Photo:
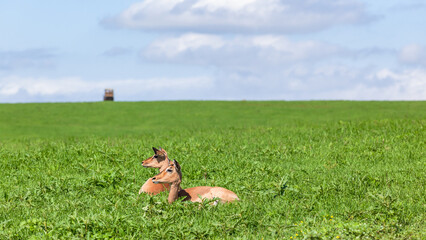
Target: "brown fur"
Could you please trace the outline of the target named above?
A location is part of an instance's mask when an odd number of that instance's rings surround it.
[[[157,149],[153,147],[154,153],[154,155],[147,159],[143,161],[142,162],[142,166],[146,167],[147,168],[157,168],[161,171],[160,172],[167,168],[169,160],[167,154],[167,152],[163,149]],[[150,194],[151,195],[155,195],[164,191],[166,191],[170,189],[170,184],[155,184],[152,182],[152,178],[149,178],[143,185],[139,190],[139,194],[144,193]]]
[[[162,184],[167,183],[171,184],[169,193],[168,202],[171,203],[181,197],[185,197],[183,201],[201,202],[205,199],[213,199],[218,198],[222,203],[231,202],[239,199],[237,195],[233,192],[227,189],[220,187],[214,187],[202,186],[185,189],[181,189],[180,185],[182,177],[180,166],[178,162],[174,160],[173,162],[169,162],[169,166],[164,170],[160,173],[152,178],[152,181],[157,184],[162,182]]]
[[[139,194],[144,193],[146,193],[150,195],[155,195],[161,193],[161,192],[170,190],[170,184],[155,184],[152,182],[152,178],[149,178],[143,185],[140,189],[139,192]]]

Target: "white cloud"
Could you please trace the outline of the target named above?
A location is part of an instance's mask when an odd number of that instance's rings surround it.
[[[53,60],[56,55],[49,49],[38,48],[36,49],[30,49],[14,51],[0,51],[0,70],[8,70],[28,68],[50,68],[55,65]]]
[[[399,58],[401,62],[408,64],[421,65],[426,66],[426,49],[424,46],[417,44],[409,44],[411,45],[407,45],[402,48],[399,54]]]
[[[212,86],[213,82],[211,78],[207,77],[169,78],[143,79],[133,79],[98,81],[87,81],[77,77],[72,77],[55,79],[51,78],[33,78],[14,76],[0,78],[0,102],[55,101],[100,101],[104,88],[114,88],[118,100],[124,101],[137,100],[158,100],[186,98],[184,96],[189,92],[193,92],[205,90]],[[196,93],[192,95],[200,97]]]
[[[190,100],[211,99],[239,100],[243,99],[254,100],[308,100],[312,99],[331,100],[335,99],[358,100],[426,100],[426,71],[422,69],[415,69],[400,71],[396,71],[385,68],[379,70],[354,68],[349,65],[335,65],[321,64],[314,66],[304,65],[291,65],[284,69],[271,72],[253,72],[249,73],[230,71],[221,71],[209,77],[174,78],[112,80],[97,82],[86,81],[76,77],[55,79],[47,78],[26,78],[17,76],[4,78],[0,78],[0,102],[26,102],[101,101],[104,88],[114,88],[116,99],[120,101],[165,100],[173,100],[186,99]]]
[[[248,76],[232,73],[221,75],[218,79],[226,91],[222,92],[224,98],[235,100],[241,99],[278,100],[426,100],[426,71],[419,69],[414,69],[402,71],[394,71],[387,69],[376,70],[360,69],[354,68],[350,66],[325,66],[324,65],[311,67],[303,66],[292,66],[287,69],[280,72],[268,73],[260,75],[250,75]]]
[[[232,32],[282,33],[305,32],[318,31],[338,24],[352,24],[369,21],[375,18],[366,13],[365,5],[360,0],[338,0],[334,1],[324,0],[212,0],[146,0],[134,4],[114,18],[103,19],[103,24],[127,28],[153,30],[180,31],[213,32]]]
[[[142,54],[149,61],[165,62],[191,65],[196,64],[203,66],[215,66],[213,90],[204,93],[207,99],[256,99],[260,100],[271,99],[284,99],[289,100],[312,99],[390,100],[420,100],[426,98],[426,72],[420,69],[414,69],[403,71],[397,71],[377,66],[373,60],[369,63],[356,64],[360,59],[385,54],[387,59],[390,53],[386,51],[376,51],[370,54],[364,54],[365,49],[351,50],[323,42],[315,41],[294,41],[279,35],[265,35],[225,37],[208,34],[196,34],[193,33],[154,41]]]
[[[0,94],[8,96],[17,94],[18,92],[23,91],[31,95],[42,95],[65,94],[72,94],[79,91],[91,91],[95,86],[86,83],[77,78],[65,78],[59,79],[33,78],[22,78],[14,76],[1,79],[0,84]]]
[[[279,53],[282,57],[292,61],[299,60],[305,60],[314,59],[320,57],[320,58],[332,56],[343,52],[343,49],[339,47],[334,45],[312,40],[295,42],[288,39],[282,36],[266,35],[261,36],[256,36],[249,40],[249,44],[251,44],[258,49],[272,51],[268,54],[272,55],[272,52]]]
[[[329,95],[336,99],[363,100],[426,100],[426,71],[419,69],[415,69],[400,71],[394,71],[386,68],[377,71],[369,75],[365,76],[365,72],[361,74],[364,78],[350,84],[348,84],[342,89],[337,90],[330,88]]]
[[[368,77],[366,82],[361,82],[354,84],[353,88],[348,87],[346,90],[339,92],[330,92],[336,98],[358,100],[426,100],[426,71],[422,69],[414,69],[398,72],[387,69],[382,69],[373,74]]]
[[[186,34],[177,38],[168,38],[156,41],[150,44],[146,52],[146,56],[155,58],[158,57],[164,57],[170,59],[176,57],[180,54],[190,51],[196,51],[202,48],[208,48],[212,50],[216,50],[224,46],[224,42],[221,37],[213,35],[201,34]]]
[[[145,59],[153,61],[208,65],[237,69],[267,68],[279,65],[304,61],[308,62],[347,54],[347,50],[335,45],[317,41],[292,41],[283,36],[271,35],[243,36],[239,36],[231,38],[227,38],[216,35],[206,34],[184,34],[180,36],[157,40],[153,42],[141,53]]]

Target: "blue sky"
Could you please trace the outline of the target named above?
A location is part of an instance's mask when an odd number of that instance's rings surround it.
[[[333,0],[200,0],[90,1],[58,1],[0,0],[0,102],[48,102],[101,101],[104,88],[114,88],[117,101],[184,100],[333,100],[337,99],[354,100],[426,100],[426,33],[423,29],[426,24],[426,2],[417,0],[395,1]]]

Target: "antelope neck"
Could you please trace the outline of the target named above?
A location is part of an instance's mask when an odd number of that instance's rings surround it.
[[[168,164],[163,164],[162,168],[161,166],[159,170],[161,172],[165,170],[168,166]],[[168,160],[167,157],[164,161]]]
[[[177,200],[179,196],[179,192],[182,190],[180,186],[180,180],[179,180],[172,183],[171,184],[169,193],[168,200],[169,203],[173,203],[176,199]]]

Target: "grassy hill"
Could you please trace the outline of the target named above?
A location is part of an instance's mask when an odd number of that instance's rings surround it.
[[[348,102],[342,101],[272,102],[239,102],[184,101],[180,102],[125,102],[0,104],[0,163],[3,171],[0,177],[0,239],[57,238],[192,239],[213,238],[271,239],[336,238],[361,238],[365,239],[402,238],[425,238],[425,144],[426,102]],[[158,171],[140,166],[142,160],[152,155],[151,146],[160,146],[181,163],[184,188],[204,185],[225,187],[237,193],[242,201],[232,204],[213,206],[179,202],[169,205],[164,194],[151,197],[137,194],[141,185]]]
[[[148,133],[154,130],[168,131],[180,129],[199,130],[215,129],[261,127],[290,128],[303,125],[308,127],[334,124],[340,121],[350,121],[354,122],[388,120],[394,121],[405,120],[425,120],[426,102],[344,102],[340,101],[324,102],[318,101],[308,102],[242,102],[185,101],[181,102],[102,102],[88,103],[0,104],[0,138],[5,139],[25,137],[62,137],[73,136],[77,137],[86,136],[118,136],[131,135],[135,136]]]

